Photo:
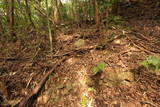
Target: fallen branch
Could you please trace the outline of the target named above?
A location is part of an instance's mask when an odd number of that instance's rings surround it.
[[[141,101],[141,103],[150,105],[152,107],[159,107],[157,105],[151,102],[147,101]]]
[[[25,61],[30,59],[28,58],[23,58],[11,57],[0,57],[0,61]]]
[[[155,55],[155,53],[142,47],[143,46],[139,46],[127,35],[125,35],[130,42],[131,40],[131,42],[133,45],[141,50],[150,54]]]
[[[40,91],[48,78],[54,71],[57,66],[64,60],[64,58],[58,62],[53,68],[54,69],[52,69],[47,73],[36,87],[32,90],[30,94],[23,99],[19,104],[18,107],[30,107],[29,104],[29,100],[30,102],[31,98],[35,97],[38,93],[39,91],[40,93]]]
[[[88,46],[90,47],[86,47],[78,48],[74,49],[67,52],[61,53],[63,54],[53,55],[53,58],[58,57],[60,57],[72,54],[72,53],[82,51],[95,49],[99,47],[100,46]]]

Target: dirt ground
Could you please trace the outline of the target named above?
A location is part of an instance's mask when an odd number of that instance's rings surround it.
[[[44,75],[57,64],[59,60],[63,59],[63,61],[57,66],[52,74],[46,82],[41,91],[35,99],[31,99],[34,101],[32,106],[37,107],[130,107],[159,107],[160,103],[160,76],[150,72],[141,66],[139,63],[144,60],[146,56],[153,55],[160,56],[160,2],[157,0],[145,0],[142,2],[134,2],[129,5],[125,5],[119,6],[118,15],[122,16],[123,20],[122,24],[114,27],[107,28],[102,25],[99,30],[94,26],[82,26],[82,28],[63,28],[59,30],[53,35],[54,39],[54,51],[53,59],[50,58],[49,51],[49,42],[48,37],[45,32],[31,31],[23,38],[14,43],[7,42],[2,39],[1,38],[0,49],[0,107],[16,106],[26,95],[30,94],[31,90],[43,79]],[[106,65],[105,69],[97,74],[93,76],[93,68],[100,63],[105,63]]]

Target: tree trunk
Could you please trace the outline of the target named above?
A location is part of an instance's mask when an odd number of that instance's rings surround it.
[[[1,19],[0,21],[0,35],[4,33],[3,25],[2,24]]]
[[[74,17],[74,21],[79,27],[80,21],[80,17],[78,3],[80,2],[77,0],[72,0],[73,10],[74,14],[73,12]]]
[[[25,0],[26,10],[26,12],[27,14],[31,25],[35,28],[35,26],[32,19],[31,14],[32,16],[31,11],[29,5],[28,1],[29,3],[29,0]]]
[[[58,2],[59,1],[55,0],[54,1],[53,7],[54,5],[53,10],[53,22],[56,24],[60,24],[61,20],[60,13],[59,9]]]
[[[103,22],[106,27],[110,27],[107,25],[109,24],[108,21],[109,16],[112,12],[112,7],[107,7],[103,18],[105,18],[105,21]]]
[[[6,16],[8,26],[9,26],[10,20],[9,21],[10,13],[9,15],[10,11],[9,6],[10,8],[9,3],[9,1],[7,0],[4,1],[5,3]]]
[[[16,39],[16,35],[14,31],[14,0],[9,0],[11,1],[7,3],[9,3],[9,19],[10,33],[11,37],[13,37],[13,39]]]
[[[95,17],[95,12],[91,10],[95,10],[94,0],[89,0],[90,4],[89,2],[89,8],[91,8],[89,11],[90,21],[94,21]]]
[[[61,20],[61,22],[65,21],[63,19],[63,14],[61,12],[61,9],[65,8],[64,7],[61,0],[58,0],[59,10],[60,12],[59,12]]]
[[[92,3],[93,5],[92,0],[89,0],[88,3],[88,14],[89,18],[88,16],[90,22],[91,20],[92,22],[93,15],[92,11],[90,10],[94,8],[93,7]]]
[[[52,59],[53,46],[53,41],[51,29],[49,17],[49,13],[48,0],[45,0],[46,7],[47,11],[47,18],[48,28],[48,32],[50,43],[50,49],[51,57]]]
[[[100,23],[100,19],[99,6],[97,0],[94,0],[95,12],[95,21],[98,28]]]

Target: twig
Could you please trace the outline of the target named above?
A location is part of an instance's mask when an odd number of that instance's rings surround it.
[[[33,89],[32,89],[31,93],[27,96],[19,103],[18,107],[25,107],[29,106],[29,102],[31,99],[32,98],[38,94],[38,93],[42,88],[49,76],[53,73],[55,69],[64,59],[64,58],[58,62],[53,68],[53,69],[50,70],[43,78],[37,86]]]
[[[0,61],[16,61],[29,60],[29,58],[23,58],[11,57],[2,57],[1,56]]]
[[[141,101],[141,103],[150,105],[150,106],[154,107],[158,107],[158,106],[152,103],[153,102],[145,101]]]
[[[148,50],[142,47],[141,47],[134,43],[132,39],[129,39],[131,38],[127,35],[125,35],[132,43],[134,46],[140,49],[145,52],[149,53],[153,55],[155,55],[155,53]]]
[[[87,47],[77,48],[67,52],[57,55],[53,55],[53,59],[55,57],[60,57],[72,54],[73,53],[78,51],[82,51],[94,49],[98,48],[98,46],[91,46]]]
[[[144,51],[153,55],[157,55],[154,53],[160,53],[158,52],[152,51],[145,48],[147,47],[144,46],[139,46],[126,34],[130,34],[139,35],[144,39],[150,41],[152,40],[150,40],[143,35],[143,34],[135,32],[129,32],[119,29],[117,29],[123,33],[123,35],[124,35],[131,41],[134,46]]]

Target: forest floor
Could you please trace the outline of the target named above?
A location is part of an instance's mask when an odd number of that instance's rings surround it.
[[[51,69],[60,61],[60,63],[46,82],[41,91],[34,102],[33,106],[40,107],[130,107],[159,107],[160,103],[160,75],[152,73],[147,70],[139,64],[142,61],[149,55],[153,55],[160,56],[160,2],[156,2],[159,0],[147,0],[144,2],[137,2],[127,7],[125,6],[121,6],[118,13],[124,20],[122,24],[114,27],[106,28],[102,25],[99,30],[94,26],[85,25],[80,28],[62,28],[53,35],[55,52],[52,60],[49,55],[49,41],[45,31],[38,32],[33,30],[27,33],[26,36],[13,43],[5,41],[1,38],[0,49],[0,107],[12,105],[13,106],[17,104],[30,93],[39,82],[43,79],[45,74]],[[95,75],[93,73],[93,68],[99,63],[105,63],[106,65],[105,69]]]

